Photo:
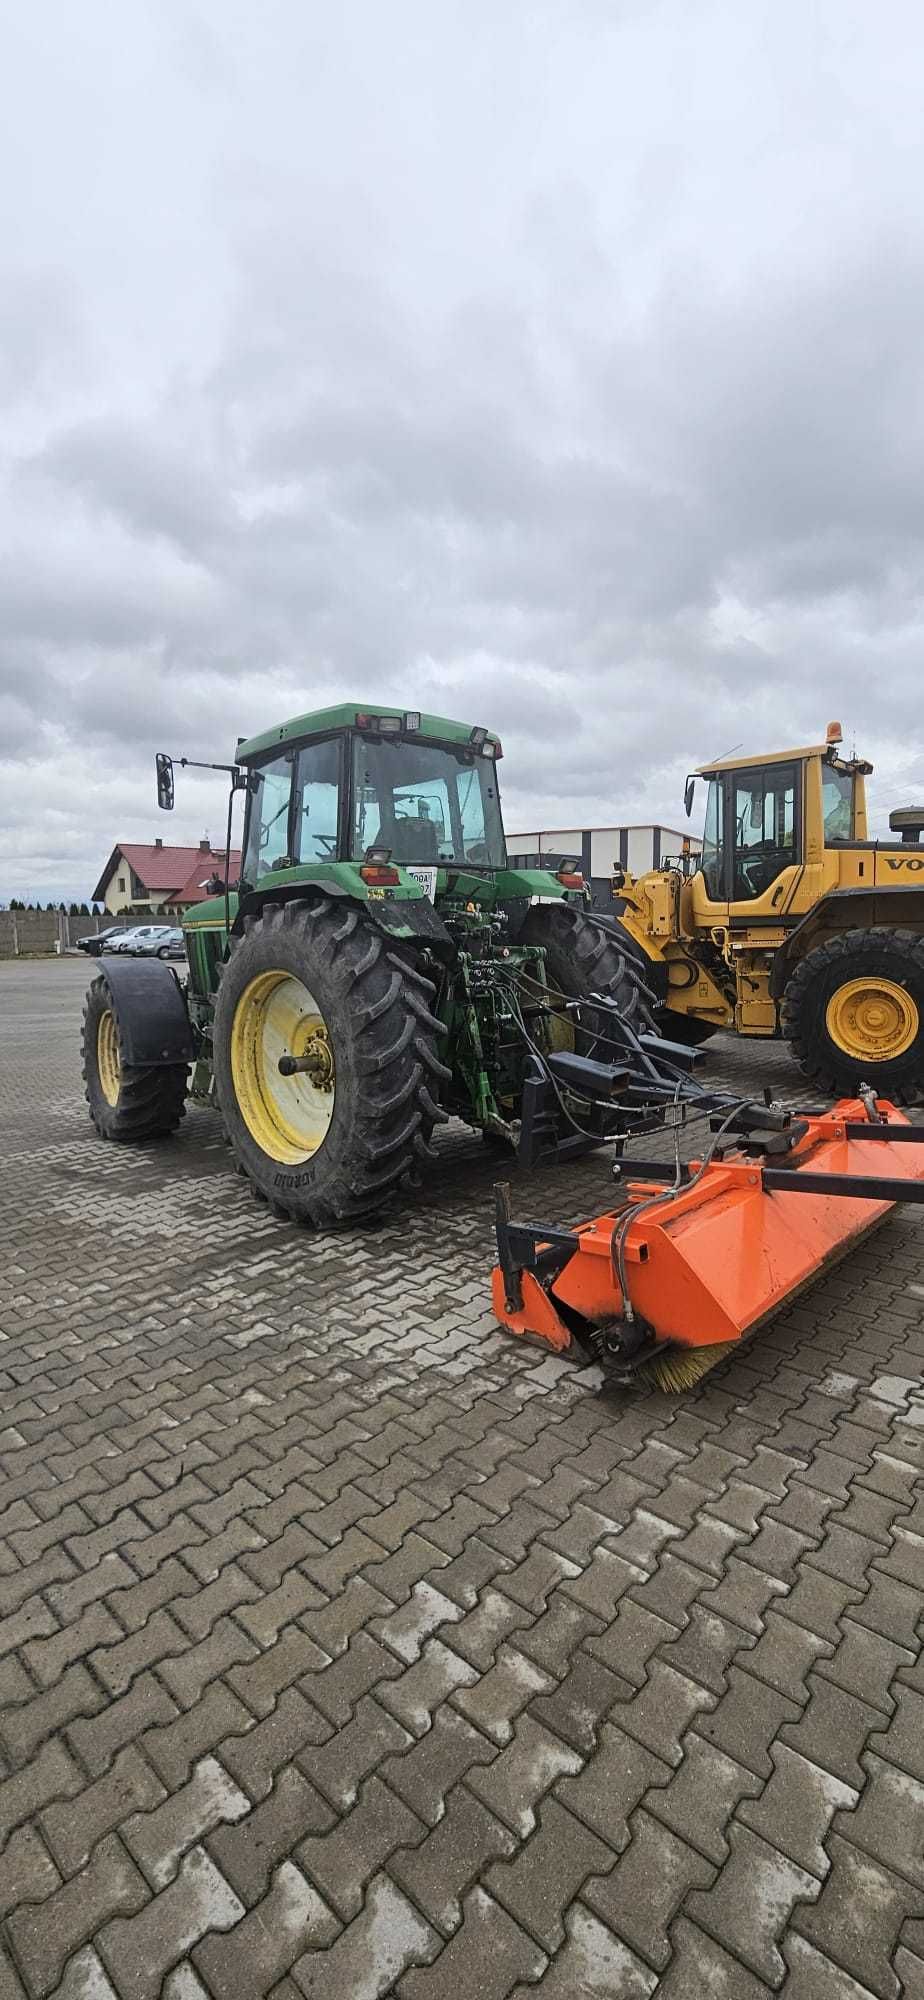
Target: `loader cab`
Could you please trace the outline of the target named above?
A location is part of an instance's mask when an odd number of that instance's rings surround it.
[[[722,905],[749,904],[763,900],[801,859],[802,807],[802,767],[798,761],[775,761],[706,773],[707,792],[700,874],[708,902]]]
[[[839,757],[839,726],[831,725],[826,744],[777,753],[740,763],[729,760],[695,774],[707,784],[701,864],[693,885],[693,908],[698,922],[776,923],[792,912],[807,863],[823,864],[825,852],[866,838],[864,775],[869,766]]]

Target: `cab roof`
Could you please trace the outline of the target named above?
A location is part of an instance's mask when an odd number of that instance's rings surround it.
[[[279,746],[356,727],[360,716],[403,718],[408,713],[420,714],[420,727],[412,732],[414,740],[427,739],[464,745],[470,742],[472,725],[424,712],[400,709],[395,705],[350,702],[303,714],[249,739],[239,741],[236,751],[238,761],[247,762]],[[486,731],[486,740],[496,744],[500,740],[492,731]]]
[[[769,753],[749,755],[738,754],[722,759],[710,761],[695,769],[694,776],[708,777],[727,770],[744,770],[816,757],[841,764],[842,760],[836,754],[840,746],[835,743],[824,743],[807,746],[790,748]],[[857,764],[856,768],[867,769],[871,767]]]
[[[796,764],[801,757],[818,756],[828,764],[834,764],[834,770],[853,770],[857,772],[870,772],[873,766],[858,756],[840,756],[840,741],[828,744],[802,744],[801,750],[766,750],[763,756],[722,756],[710,759],[710,764],[698,764],[692,775],[696,778],[713,778],[721,770],[760,770],[761,764]]]

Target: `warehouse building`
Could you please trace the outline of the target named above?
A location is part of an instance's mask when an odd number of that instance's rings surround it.
[[[657,824],[568,829],[550,829],[507,835],[508,858],[522,866],[557,868],[562,858],[578,859],[586,881],[590,882],[595,901],[603,907],[611,901],[613,875],[617,868],[636,876],[680,857],[684,853],[699,855],[702,843],[696,836]]]

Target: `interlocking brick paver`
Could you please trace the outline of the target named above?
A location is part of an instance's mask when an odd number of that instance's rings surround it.
[[[896,1702],[895,1715],[884,1733],[873,1733],[869,1739],[869,1751],[888,1760],[924,1783],[924,1694],[898,1683],[893,1685],[890,1691]]]
[[[267,1893],[273,1868],[294,1850],[296,1844],[305,1834],[324,1833],[334,1825],[336,1816],[332,1808],[297,1766],[287,1766],[278,1774],[270,1794],[245,1816],[238,1810],[223,1813],[224,1824],[215,1824],[205,1839],[207,1850],[245,1904],[252,1905]]]
[[[69,1666],[55,1685],[34,1698],[6,1708],[0,1715],[0,1742],[12,1766],[29,1760],[47,1737],[80,1718],[96,1717],[105,1705],[105,1695],[81,1663]]]
[[[551,1955],[564,1940],[564,1913],[589,1876],[607,1868],[613,1859],[610,1849],[554,1798],[547,1798],[539,1809],[537,1830],[512,1860],[495,1864],[484,1878],[487,1889]]]
[[[835,1823],[835,1831],[893,1871],[906,1877],[920,1888],[924,1888],[924,1783],[867,1751],[862,1758],[867,1777],[859,1802],[849,1813],[841,1813]]]
[[[301,1840],[296,1853],[300,1865],[341,1918],[346,1922],[360,1911],[367,1883],[385,1865],[398,1848],[423,1841],[428,1828],[381,1779],[373,1776],[362,1787],[356,1804],[330,1832]]]
[[[860,1758],[871,1732],[885,1728],[887,1717],[882,1711],[816,1674],[810,1677],[810,1701],[801,1719],[796,1725],[787,1725],[781,1732],[781,1740],[814,1763],[821,1765],[850,1786],[860,1790],[865,1780]]]
[[[863,1851],[832,1833],[827,1844],[832,1868],[816,1905],[797,1912],[794,1921],[796,1930],[826,1956],[884,2000],[899,2000],[900,1986],[891,1964],[905,1919],[920,1913],[920,1891],[867,1856]]]
[[[393,1607],[389,1599],[360,1576],[354,1576],[346,1587],[320,1609],[302,1614],[301,1625],[321,1651],[330,1658],[336,1658],[345,1651],[353,1638],[378,1614],[386,1615]]]
[[[662,1758],[677,1766],[682,1760],[681,1740],[688,1727],[699,1715],[705,1733],[704,1712],[715,1708],[716,1700],[702,1685],[677,1672],[662,1659],[652,1663],[647,1682],[631,1699],[621,1704],[614,1716],[619,1726]]]
[[[271,1715],[242,1735],[232,1735],[218,1741],[218,1750],[221,1763],[254,1803],[263,1799],[271,1788],[275,1773],[308,1746],[325,1742],[331,1733],[330,1725],[295,1687],[284,1691]]]
[[[186,1782],[195,1763],[230,1735],[239,1735],[255,1725],[252,1713],[218,1680],[195,1706],[184,1712],[176,1712],[174,1703],[169,1706],[174,1719],[146,1730],[140,1741],[144,1752],[166,1785],[173,1789]]]
[[[535,1720],[548,1727],[585,1756],[594,1750],[602,1720],[616,1703],[631,1697],[632,1688],[599,1661],[582,1651],[577,1654],[560,1685],[547,1695],[531,1701],[530,1710]]]
[[[131,1814],[151,1810],[166,1797],[165,1788],[151,1767],[133,1745],[118,1753],[108,1772],[82,1791],[78,1803],[69,1798],[55,1800],[40,1810],[39,1821],[44,1839],[63,1873],[69,1876],[84,1867],[98,1841],[121,1825]]]
[[[770,1990],[763,1980],[752,1973],[734,1956],[685,1917],[680,1917],[672,1933],[673,1956],[656,1989],[658,2000],[693,2000],[693,1996],[708,1995],[710,2000],[766,2000]]]
[[[707,1891],[697,1891],[688,1898],[687,1911],[692,1920],[772,1987],[778,1986],[785,1976],[785,1963],[777,1947],[797,1905],[818,1895],[818,1880],[745,1826],[732,1826],[728,1835],[732,1852],[715,1883]]]
[[[79,1767],[60,1739],[53,1739],[43,1745],[29,1765],[0,1781],[0,1850],[13,1829],[54,1801],[68,1799],[81,1790],[84,1781]]]
[[[118,1913],[139,1910],[149,1897],[145,1883],[116,1835],[110,1833],[100,1842],[87,1866],[40,1904],[26,1904],[8,1918],[8,1927],[18,1962],[35,1994],[49,1994],[58,1982],[70,1955],[98,1932],[100,1926]]]
[[[698,1717],[697,1728],[700,1735],[760,1777],[767,1778],[773,1773],[769,1747],[785,1723],[798,1717],[799,1709],[796,1703],[744,1670],[733,1666],[729,1670],[727,1692],[720,1698],[712,1713],[703,1713]],[[811,1755],[811,1748],[806,1748],[805,1755]]]
[[[154,1891],[163,1888],[172,1880],[183,1853],[208,1831],[222,1822],[238,1820],[250,1811],[250,1801],[233,1782],[216,1758],[210,1756],[198,1764],[187,1784],[158,1806],[134,1814],[120,1824],[121,1836]]]
[[[426,1643],[419,1659],[409,1666],[392,1681],[381,1680],[377,1687],[377,1700],[415,1736],[423,1735],[429,1728],[436,1710],[447,1697],[458,1690],[471,1688],[474,1683],[484,1685],[475,1669],[439,1639],[433,1638]],[[321,1679],[325,1679],[337,1670],[332,1666]],[[385,1672],[393,1671],[392,1664],[387,1662]],[[466,1713],[464,1700],[458,1704]],[[368,1640],[369,1647],[374,1647],[376,1642]],[[542,1676],[538,1685],[547,1684]],[[471,1717],[477,1723],[478,1715]]]
[[[677,1624],[672,1623],[637,1600],[634,1595],[626,1595],[619,1604],[615,1616],[605,1631],[589,1638],[586,1647],[587,1652],[637,1689],[642,1688],[647,1680],[649,1664],[656,1652],[676,1639],[679,1624],[685,1622],[685,1614],[679,1615]]]
[[[193,1959],[207,1982],[207,1991],[213,2000],[243,2000],[244,1995],[257,1997],[270,1991],[308,1950],[323,1950],[337,1935],[337,1920],[291,1860],[282,1862],[265,1897],[254,1909],[230,1930],[214,1932],[193,1949]],[[176,2000],[185,2000],[178,1991]]]
[[[581,1899],[649,1964],[662,1971],[670,1959],[670,1929],[691,1888],[709,1888],[716,1874],[715,1866],[694,1848],[640,1807],[630,1820],[630,1845],[612,1870],[585,1883]]]
[[[476,1777],[475,1766],[490,1765],[498,1758],[497,1746],[447,1705],[437,1712],[432,1728],[405,1755],[392,1757],[383,1768],[382,1775],[416,1813],[432,1827],[442,1815],[447,1795],[464,1774],[474,1786]]]
[[[397,1987],[400,2000],[505,2000],[517,1978],[535,1980],[547,1962],[543,1952],[491,1897],[477,1887],[466,1900],[462,1926],[431,1968],[408,1973]]]
[[[447,1796],[444,1814],[422,1842],[393,1854],[388,1864],[388,1872],[432,1922],[447,1933],[456,1929],[462,1920],[462,1899],[493,1859],[512,1854],[517,1844],[515,1835],[480,1803],[463,1781]]]
[[[98,1948],[122,2000],[158,2000],[164,1976],[187,1954],[191,1946],[213,1930],[228,1930],[244,1913],[243,1906],[204,1850],[196,1847],[185,1858],[174,1881],[132,1918],[117,1918],[98,1933]]]
[[[0,1921],[22,1903],[41,1903],[60,1886],[61,1876],[48,1850],[32,1826],[22,1826],[13,1833],[0,1857]]]
[[[654,1778],[653,1782],[662,1788],[650,1791],[646,1799],[646,1808],[718,1866],[729,1854],[726,1830],[739,1801],[762,1793],[762,1781],[754,1772],[708,1742],[693,1729],[685,1736],[683,1761],[668,1785]]]
[[[501,1642],[531,1623],[529,1614],[500,1591],[491,1589],[486,1591],[478,1604],[452,1631],[452,1648],[481,1672],[487,1672],[493,1664]]]
[[[98,1146],[74,1082],[76,1018],[88,968],[0,963],[0,1021],[13,1056],[0,1081],[0,1306],[0,1905],[1,2000],[172,2000],[304,2000],[305,1991],[381,2000],[606,1996],[728,2000],[883,2000],[924,1987],[924,1677],[920,1589],[924,1546],[921,1367],[924,1243],[919,1213],[907,1210],[688,1397],[597,1393],[597,1375],[495,1334],[483,1278],[491,1254],[490,1165],[462,1130],[442,1131],[427,1188],[380,1229],[304,1238],[246,1200],[209,1111],[192,1107],[174,1144],[140,1153]],[[802,1090],[784,1047],[713,1040],[711,1073],[753,1092],[755,1067],[780,1096]],[[574,1218],[600,1207],[600,1155],[547,1172],[536,1211]]]
[[[788,1969],[788,1977],[783,1990],[787,2000],[877,2000],[869,1987],[859,1984],[830,1959],[793,1931],[784,1939],[783,1953]],[[906,2000],[913,2000],[909,1993]]]
[[[819,1765],[812,1764],[781,1741],[771,1746],[775,1773],[762,1793],[755,1798],[746,1798],[737,1808],[737,1818],[821,1880],[828,1874],[829,1863],[824,1844],[835,1813],[841,1810],[849,1813],[856,1804],[858,1793]]]
[[[597,1753],[579,1775],[557,1786],[557,1797],[618,1853],[628,1844],[630,1815],[650,1786],[664,1786],[671,1772],[668,1765],[619,1728],[604,1723],[601,1728]]]
[[[302,1770],[339,1811],[344,1811],[354,1803],[362,1780],[388,1758],[398,1762],[394,1755],[411,1741],[410,1734],[371,1697],[364,1697],[357,1705],[351,1721],[323,1745],[305,1750],[299,1759]]]
[[[387,1875],[378,1875],[370,1885],[363,1908],[327,1951],[310,1949],[293,1964],[292,1978],[306,2000],[316,2000],[340,1992],[354,2000],[380,2000],[409,1967],[429,1962],[439,1950],[441,1940]]]

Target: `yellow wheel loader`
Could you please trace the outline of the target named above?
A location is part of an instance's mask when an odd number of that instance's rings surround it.
[[[635,878],[617,873],[613,884],[620,929],[661,1006],[664,1031],[675,1041],[699,1042],[721,1028],[756,1037],[785,1037],[811,1082],[832,1095],[854,1092],[861,1082],[897,1103],[924,1095],[924,806],[893,811],[889,822],[895,841],[868,839],[865,783],[871,764],[841,755],[841,725],[831,723],[824,744],[711,763],[687,778],[685,805],[689,817],[698,778],[707,786],[702,853]]]

